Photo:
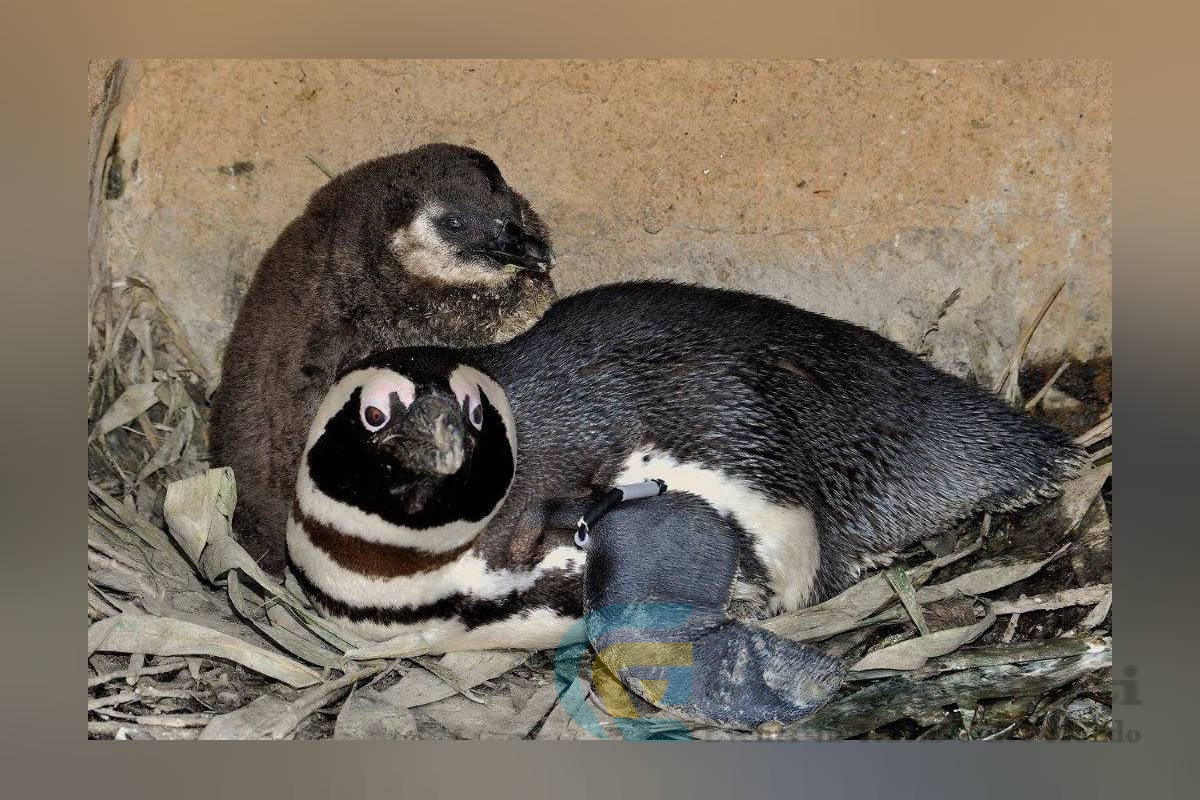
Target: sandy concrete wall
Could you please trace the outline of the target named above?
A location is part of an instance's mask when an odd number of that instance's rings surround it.
[[[556,279],[563,292],[626,278],[659,276],[757,290],[879,330],[959,373],[998,374],[1026,321],[1060,280],[1067,286],[1031,343],[1034,357],[1107,354],[1111,337],[1111,77],[1108,62],[1038,62],[420,61],[416,62],[151,61],[141,63],[137,92],[121,120],[119,178],[105,203],[107,256],[115,274],[147,275],[179,316],[205,361],[215,367],[242,293],[262,253],[326,178],[309,157],[335,171],[373,157],[436,139],[469,144],[488,152],[552,226],[561,260]],[[935,333],[925,336],[944,300],[960,289]],[[98,64],[89,75],[94,90],[104,71]]]

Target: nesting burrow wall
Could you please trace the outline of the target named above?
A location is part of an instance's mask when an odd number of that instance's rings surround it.
[[[103,196],[101,247],[114,276],[147,277],[182,325],[203,361],[214,373],[241,298],[262,254],[327,176],[370,158],[440,139],[486,150],[552,226],[560,256],[557,282],[564,293],[605,282],[655,276],[758,291],[876,329],[959,374],[995,383],[1028,321],[1060,282],[1067,284],[1030,343],[1030,359],[1104,358],[1111,352],[1111,76],[1108,62],[888,61],[884,62],[608,61],[148,61],[136,63]],[[109,62],[95,62],[89,76],[93,104],[101,95]]]

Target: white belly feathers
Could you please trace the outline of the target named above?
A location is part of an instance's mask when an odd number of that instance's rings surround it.
[[[703,498],[719,512],[730,516],[749,533],[755,543],[756,553],[766,568],[774,594],[769,603],[770,612],[792,610],[806,605],[811,597],[820,554],[814,518],[810,510],[802,506],[779,504],[722,471],[693,462],[680,462],[669,453],[649,446],[635,451],[628,456],[614,482],[622,484],[657,478],[666,482],[669,490],[685,491]]]
[[[472,601],[500,600],[511,593],[528,590],[544,574],[553,570],[580,572],[584,561],[583,553],[572,547],[557,547],[530,570],[492,569],[477,555],[470,551],[435,569],[390,577],[371,576],[343,567],[313,542],[302,524],[292,515],[287,523],[287,544],[291,561],[322,592],[332,599],[357,608],[419,608],[458,594],[468,595]],[[477,627],[469,631],[457,618],[424,620],[411,625],[342,620],[366,638],[380,640],[419,630],[430,642],[455,644],[454,649],[465,646],[553,647],[572,621],[543,608],[532,614]]]

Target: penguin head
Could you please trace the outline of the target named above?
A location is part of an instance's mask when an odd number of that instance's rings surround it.
[[[346,231],[346,240],[355,241],[384,284],[400,273],[445,284],[497,286],[520,280],[546,281],[555,258],[546,226],[524,197],[509,186],[494,162],[486,154],[471,148],[446,144],[428,144],[407,152],[378,159],[344,173],[314,195],[311,212],[342,216],[359,229]]]
[[[516,434],[512,413],[502,388],[482,370],[460,362],[448,351],[421,348],[395,351],[373,358],[345,374],[328,392],[316,413],[298,476],[296,505],[300,513],[338,527],[342,532],[375,541],[437,552],[463,546],[481,531],[505,500],[515,472]]]

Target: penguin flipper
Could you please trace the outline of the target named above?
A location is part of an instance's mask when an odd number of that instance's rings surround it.
[[[752,727],[769,720],[788,722],[807,716],[825,703],[839,687],[846,670],[841,661],[810,645],[793,642],[761,628],[728,617],[728,605],[738,562],[740,537],[735,524],[696,496],[671,491],[661,496],[624,503],[602,518],[592,529],[587,565],[585,630],[598,656],[592,675],[597,691],[614,715],[635,713],[620,687],[678,718],[705,724]]]

